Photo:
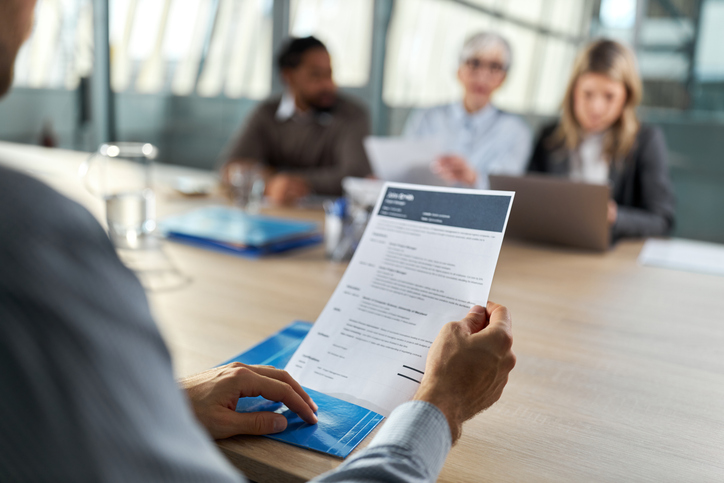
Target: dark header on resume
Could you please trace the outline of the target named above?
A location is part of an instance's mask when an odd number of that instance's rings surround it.
[[[391,187],[386,190],[378,215],[439,225],[495,232],[503,232],[506,217],[511,197],[506,195],[491,195],[429,191],[395,188]]]

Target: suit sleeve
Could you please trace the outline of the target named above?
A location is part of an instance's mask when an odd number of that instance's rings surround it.
[[[669,234],[674,224],[674,214],[675,204],[673,191],[668,170],[667,148],[663,134],[658,128],[651,128],[651,134],[642,141],[638,162],[639,168],[635,182],[640,193],[641,207],[619,206],[617,219],[613,227],[613,238],[664,236]]]
[[[0,170],[0,333],[0,395],[0,414],[13,416],[0,419],[0,481],[200,481],[239,482],[244,479],[227,463],[194,417],[187,398],[174,379],[170,355],[153,320],[144,292],[135,275],[122,264],[98,222],[83,208],[29,177]]]
[[[451,438],[450,431],[446,418],[438,408],[428,403],[420,401],[411,401],[400,406],[392,413],[370,445],[350,458],[336,469],[313,480],[317,483],[371,483],[375,482],[406,483],[432,482],[436,481],[451,447]]]

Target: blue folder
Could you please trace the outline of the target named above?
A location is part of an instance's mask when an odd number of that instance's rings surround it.
[[[165,234],[167,239],[194,246],[230,254],[253,258],[279,253],[294,249],[315,245],[322,242],[323,238],[322,234],[314,235],[309,237],[279,242],[260,247],[246,246],[239,246],[202,238],[176,233],[169,232]]]
[[[159,222],[158,228],[167,238],[192,245],[239,255],[254,257],[281,252],[322,242],[322,236],[316,223],[306,221],[292,220],[248,214],[240,210],[222,206],[210,206],[179,215],[169,217]]]
[[[270,401],[260,397],[239,399],[236,410],[240,412],[265,411],[273,411],[284,415],[289,423],[284,432],[265,436],[279,441],[344,458],[382,421],[383,416],[367,409],[307,388],[304,388],[319,407],[318,416],[319,422],[315,425],[309,425],[282,404]],[[278,368],[284,368],[313,325],[308,322],[296,321],[264,341],[236,357],[225,363],[236,362],[247,364],[271,365]]]

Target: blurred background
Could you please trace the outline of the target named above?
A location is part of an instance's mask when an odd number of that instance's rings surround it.
[[[604,36],[622,40],[636,50],[645,87],[641,118],[664,129],[670,152],[670,167],[678,200],[675,236],[724,242],[724,9],[724,0],[38,0],[33,33],[17,59],[14,89],[0,105],[0,140],[93,151],[102,140],[151,142],[159,146],[161,162],[211,169],[218,165],[220,152],[257,102],[282,90],[274,65],[274,53],[286,37],[314,35],[326,43],[332,55],[337,83],[368,106],[375,135],[397,135],[411,109],[459,99],[461,91],[456,79],[458,52],[466,36],[483,29],[499,32],[511,42],[514,62],[505,84],[493,100],[498,107],[523,115],[534,131],[557,114],[575,54],[589,39]]]

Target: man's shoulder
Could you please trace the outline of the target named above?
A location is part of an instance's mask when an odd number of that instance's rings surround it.
[[[359,101],[349,96],[338,94],[335,109],[335,114],[340,115],[346,118],[356,118],[362,116],[368,116],[368,109]]]
[[[276,95],[259,102],[254,108],[251,115],[261,117],[270,118],[274,118],[279,107],[281,100],[281,95]]]
[[[77,229],[100,228],[95,219],[87,210],[44,183],[33,177],[12,169],[0,167],[0,222],[6,230],[29,234],[33,232],[41,233],[59,232],[72,232]]]

